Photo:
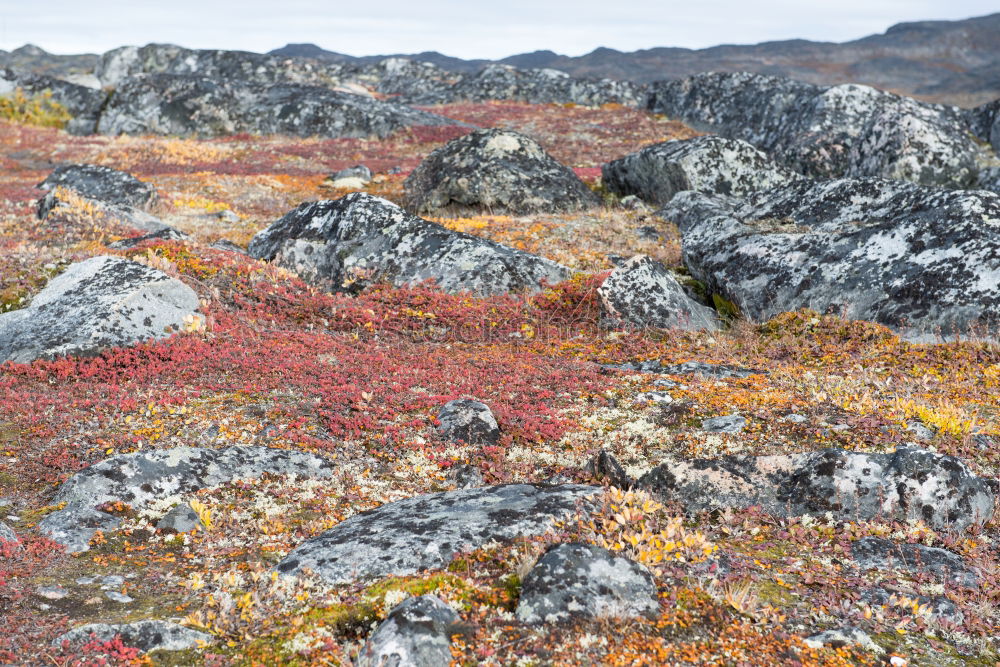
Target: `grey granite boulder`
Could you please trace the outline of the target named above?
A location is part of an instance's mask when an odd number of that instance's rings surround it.
[[[100,165],[86,164],[71,164],[58,167],[36,187],[46,190],[52,190],[57,187],[68,188],[88,198],[116,205],[140,208],[146,208],[155,202],[157,198],[155,187],[148,183],[143,182],[128,173]]]
[[[980,147],[971,139],[967,122],[957,108],[924,103],[857,84],[844,84],[826,88],[781,77],[739,72],[735,73],[713,72],[650,85],[647,109],[683,120],[694,127],[750,143],[770,154],[775,161],[804,175],[821,178],[866,176],[908,180],[927,185],[966,187],[975,181]]]
[[[293,475],[302,478],[329,478],[335,469],[330,461],[322,457],[297,451],[261,447],[235,446],[217,450],[189,447],[117,455],[78,472],[61,486],[52,500],[53,504],[65,503],[64,508],[46,516],[39,524],[39,529],[55,541],[66,546],[69,552],[87,551],[89,542],[96,530],[112,530],[120,524],[119,518],[97,508],[108,502],[122,502],[138,512],[148,508],[152,503],[239,479],[256,479],[265,474]]]
[[[102,256],[72,264],[34,297],[28,307],[0,314],[0,361],[26,363],[42,358],[49,359],[67,355],[94,355],[106,349],[169,336],[185,327],[185,318],[195,318],[199,303],[196,293],[184,283],[150,267],[118,257]]]
[[[423,495],[391,503],[354,516],[298,546],[278,564],[277,571],[290,576],[308,569],[330,584],[342,584],[397,575],[407,575],[434,568],[443,568],[461,553],[474,550],[489,542],[543,534],[552,527],[553,522],[571,515],[587,497],[600,492],[600,487],[577,485],[548,485],[512,484]]]
[[[167,651],[180,651],[198,647],[200,643],[211,644],[216,640],[212,635],[176,624],[172,622],[159,620],[145,620],[129,623],[117,624],[95,623],[81,626],[59,636],[53,642],[53,646],[62,646],[65,642],[72,646],[85,644],[95,639],[106,642],[119,637],[125,646],[139,649],[144,652],[160,650]]]
[[[432,594],[409,598],[392,609],[388,615],[364,645],[356,663],[356,667],[387,667],[391,666],[438,667],[451,664],[451,636],[457,628],[459,617],[451,607]]]
[[[407,178],[404,184],[407,206],[416,212],[429,212],[441,209],[477,209],[499,212],[521,213],[574,211],[599,206],[602,201],[568,168],[558,163],[534,140],[517,132],[501,129],[479,130],[453,140],[432,152]]]
[[[791,455],[755,456],[730,455],[712,459],[674,460],[661,464],[641,477],[635,484],[668,500],[677,500],[690,511],[761,506],[765,511],[778,516],[823,515],[829,512],[839,520],[921,520],[936,530],[961,531],[970,526],[983,526],[994,514],[995,494],[988,480],[975,476],[961,460],[913,447],[902,447],[890,454],[871,454],[834,448]]]
[[[14,542],[18,542],[19,539],[16,533],[11,527],[0,521],[0,541]]]
[[[677,192],[689,190],[742,197],[759,190],[770,189],[802,177],[776,164],[765,154],[745,141],[715,136],[702,136],[690,139],[669,141],[652,145],[602,166],[602,182],[608,190],[622,196],[636,195],[649,202],[662,205],[670,201]]]
[[[598,289],[602,307],[602,323],[611,327],[635,327],[678,328],[688,330],[716,330],[720,328],[719,320],[714,310],[693,300],[667,268],[647,256],[637,255],[612,271]]]
[[[755,194],[723,213],[725,202],[691,192],[677,198],[659,213],[681,227],[684,260],[693,277],[734,303],[747,318],[764,321],[781,312],[806,308],[884,324],[914,339],[933,339],[974,331],[993,336],[1000,326],[1000,195],[983,191],[951,191],[877,179],[843,179],[816,183],[802,182]],[[698,199],[709,199],[700,206],[690,205]]]
[[[581,543],[563,543],[549,548],[524,578],[516,615],[524,623],[559,623],[573,620],[624,619],[642,616],[656,618],[660,609],[655,582],[650,572],[642,565],[597,546]]]
[[[488,406],[481,402],[468,399],[457,399],[448,402],[442,407],[437,416],[439,422],[438,431],[442,437],[449,441],[478,445],[495,445],[500,438],[500,430],[496,420]]]
[[[898,544],[886,539],[874,537],[867,537],[856,541],[851,546],[851,555],[856,564],[863,570],[873,569],[883,572],[893,569],[901,569],[914,573],[929,573],[941,580],[945,580],[969,588],[979,588],[979,575],[966,565],[960,555],[942,548],[929,547],[918,543],[910,543]]]
[[[37,217],[41,220],[47,220],[54,223],[74,218],[89,220],[108,228],[120,227],[134,229],[149,233],[162,232],[171,228],[155,216],[143,210],[130,206],[113,204],[83,196],[76,193],[56,188],[45,194],[37,203]]]
[[[7,68],[0,67],[0,98],[14,94],[19,89],[27,98],[49,94],[51,101],[64,107],[71,117],[66,126],[66,130],[72,134],[83,135],[93,133],[102,108],[108,97],[108,93],[48,76],[15,71]]]
[[[452,231],[408,213],[389,201],[363,193],[352,193],[338,200],[303,204],[255,236],[247,249],[251,256],[274,262],[299,274],[303,279],[326,289],[337,290],[358,289],[373,282],[387,282],[399,286],[416,284],[433,278],[439,288],[448,292],[470,291],[481,296],[524,290],[539,290],[543,282],[555,283],[570,277],[570,270],[549,260],[470,235]]]
[[[734,434],[739,433],[745,428],[747,421],[745,418],[737,414],[732,414],[707,419],[703,420],[701,427],[703,431],[715,433],[721,433]]]

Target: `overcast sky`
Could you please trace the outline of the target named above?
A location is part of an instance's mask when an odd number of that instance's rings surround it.
[[[293,42],[311,42],[327,49],[353,55],[411,53],[432,50],[463,58],[496,58],[545,48],[568,55],[582,55],[601,45],[625,51],[661,46],[705,47],[725,43],[745,43],[794,38],[842,42],[882,31],[896,22],[931,19],[960,19],[1000,11],[999,0],[845,0],[814,2],[799,0],[493,0],[489,2],[441,0],[320,1],[316,0],[242,0],[238,2],[213,2],[209,0],[118,0],[0,0],[0,49],[9,50],[29,42],[55,53],[102,52],[121,45],[166,42],[193,48],[240,49],[263,52]]]

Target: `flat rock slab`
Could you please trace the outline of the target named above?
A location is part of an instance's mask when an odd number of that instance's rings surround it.
[[[558,623],[574,620],[625,619],[643,616],[655,619],[660,610],[655,582],[650,572],[642,565],[597,546],[580,543],[563,543],[549,548],[524,578],[516,615],[524,623]]]
[[[450,651],[451,637],[457,627],[459,618],[455,611],[434,595],[424,595],[417,597],[411,597],[393,608],[366,643],[359,656],[356,667],[385,667],[389,665],[420,667],[437,667],[450,664],[452,656]]]
[[[196,312],[200,304],[196,293],[184,283],[148,266],[114,256],[99,256],[71,265],[34,297],[28,307],[0,314],[0,361],[28,363],[37,359],[50,359],[67,355],[94,355],[108,348],[126,346],[137,342],[163,338],[183,329],[187,322],[201,317]]]
[[[909,543],[898,544],[884,538],[868,537],[854,542],[851,547],[851,556],[860,568],[884,571],[891,569],[901,569],[914,573],[929,573],[940,579],[944,579],[968,588],[979,588],[979,575],[966,565],[961,556],[945,549],[925,546],[921,544]]]
[[[55,541],[66,546],[69,552],[88,551],[88,544],[96,530],[112,530],[120,524],[120,519],[96,508],[105,503],[119,501],[138,511],[148,507],[154,502],[240,479],[256,479],[265,473],[291,475],[303,478],[329,478],[335,469],[329,460],[315,455],[297,451],[260,447],[235,446],[218,450],[189,447],[118,455],[84,469],[65,482],[52,500],[53,504],[66,503],[64,508],[45,517],[39,524],[39,529]]]
[[[74,645],[86,644],[94,639],[104,642],[110,641],[118,636],[125,646],[148,652],[156,650],[179,651],[198,647],[200,642],[211,644],[216,640],[211,635],[167,621],[155,620],[145,620],[131,623],[119,624],[93,623],[78,627],[56,638],[53,642],[53,646],[60,646],[65,642]]]
[[[277,566],[278,573],[293,575],[308,569],[330,584],[342,584],[397,575],[407,575],[430,569],[444,567],[461,553],[474,550],[491,541],[538,535],[547,531],[555,520],[571,515],[587,497],[600,492],[600,487],[577,485],[546,485],[512,484],[423,495],[391,503],[349,518],[326,532],[305,542],[287,555]]]
[[[600,206],[601,200],[568,168],[558,163],[535,140],[516,132],[500,129],[477,130],[453,140],[432,152],[404,181],[407,207],[421,213],[453,208],[515,213],[552,212],[568,212]]]
[[[151,184],[143,182],[128,173],[100,165],[86,164],[71,164],[58,167],[37,186],[42,189],[51,190],[57,187],[63,187],[73,190],[86,197],[115,205],[144,208],[155,202],[157,195],[155,188]]]
[[[468,234],[453,232],[437,224],[412,215],[389,201],[363,193],[352,193],[338,200],[303,204],[254,236],[247,250],[252,257],[274,262],[299,274],[305,280],[328,290],[356,290],[376,282],[386,282],[399,286],[434,280],[439,288],[447,292],[468,291],[478,295],[491,295],[524,290],[538,291],[543,283],[555,283],[567,279],[571,273],[568,268],[546,259]]]
[[[602,166],[602,183],[612,192],[622,196],[635,195],[651,203],[665,205],[679,192],[690,190],[742,197],[759,190],[769,189],[802,178],[798,174],[778,165],[766,154],[744,141],[716,136],[703,136],[690,139],[669,141],[651,145]]]
[[[934,529],[960,531],[972,525],[983,526],[994,514],[995,494],[988,480],[976,476],[958,459],[913,447],[902,447],[889,454],[871,454],[834,449],[788,455],[762,456],[725,456],[714,459],[677,460],[662,464],[641,477],[635,484],[666,499],[678,501],[691,512],[724,508],[741,509],[757,505],[775,516],[823,515],[830,511],[837,519],[852,521],[879,519],[901,521],[921,519]]]
[[[636,327],[677,328],[687,330],[716,330],[720,328],[719,320],[714,310],[695,301],[687,294],[670,271],[661,264],[643,254],[630,259],[611,272],[598,289],[605,327]]]

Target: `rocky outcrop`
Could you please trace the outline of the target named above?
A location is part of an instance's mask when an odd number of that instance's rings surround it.
[[[670,271],[647,256],[640,255],[632,258],[614,270],[597,289],[602,303],[603,325],[611,327],[635,327],[678,328],[688,330],[719,330],[719,320],[714,310],[695,301],[687,294]]]
[[[881,323],[918,340],[972,331],[996,336],[1000,321],[1000,195],[983,191],[949,191],[878,179],[840,180],[816,183],[802,182],[753,195],[738,205],[690,192],[678,197],[659,213],[681,227],[684,260],[693,277],[738,306],[745,316],[762,322],[781,312],[805,308]]]
[[[475,445],[494,445],[498,442],[500,435],[500,430],[496,420],[488,406],[481,402],[468,399],[457,399],[448,402],[442,407],[437,416],[439,422],[438,431],[444,439],[453,442],[462,442]]]
[[[199,301],[195,292],[182,282],[150,267],[118,257],[101,256],[71,265],[34,297],[28,307],[0,314],[0,361],[23,363],[69,355],[94,355],[105,349],[168,336],[199,320]]]
[[[66,130],[72,134],[83,135],[93,133],[98,121],[103,106],[109,97],[104,91],[79,85],[48,76],[24,73],[5,68],[0,68],[0,96],[8,96],[19,90],[28,97],[50,94],[51,100],[65,108],[71,118],[66,125]]]
[[[420,667],[434,667],[450,664],[452,656],[450,651],[451,637],[457,627],[459,619],[454,610],[434,595],[424,595],[407,599],[392,609],[363,647],[356,663],[356,667],[385,667],[389,665]]]
[[[173,622],[158,620],[144,620],[130,623],[113,624],[97,623],[83,625],[61,635],[53,641],[53,646],[60,647],[67,641],[71,646],[85,644],[95,639],[102,642],[109,642],[118,636],[124,646],[138,649],[144,652],[160,650],[165,651],[179,651],[195,648],[201,645],[214,643],[214,637],[209,634],[179,625]]]
[[[149,508],[153,503],[239,479],[255,479],[267,474],[293,475],[302,478],[329,478],[333,473],[334,467],[326,458],[302,452],[261,447],[236,446],[217,450],[192,447],[186,447],[118,455],[86,468],[73,476],[60,487],[53,499],[52,504],[66,503],[63,509],[48,515],[39,523],[39,529],[55,541],[66,546],[69,552],[88,551],[90,539],[97,530],[111,531],[120,524],[121,518],[98,509],[104,503],[121,502],[138,511]]]
[[[643,616],[651,618],[658,616],[660,608],[655,581],[647,568],[622,556],[616,555],[603,548],[584,543],[565,543],[555,545],[547,550],[524,578],[516,614],[519,620],[526,623],[559,623],[573,620],[626,619]]]
[[[157,194],[154,186],[139,180],[130,174],[104,166],[89,164],[71,164],[58,167],[37,186],[44,190],[52,190],[58,187],[68,188],[85,197],[114,205],[138,208],[146,208],[155,202]]]
[[[676,193],[687,190],[744,197],[754,192],[786,184],[801,177],[773,162],[768,156],[745,141],[714,136],[703,136],[685,140],[669,141],[652,145],[602,166],[602,182],[609,191],[623,196],[636,195],[649,202],[662,205],[670,201]]]
[[[453,140],[433,152],[409,175],[404,184],[408,207],[418,212],[428,212],[441,209],[466,208],[510,213],[555,212],[575,211],[600,205],[600,199],[568,168],[558,163],[534,140],[516,132],[500,129],[477,130]]]
[[[570,270],[554,262],[474,236],[450,231],[441,226],[412,215],[387,200],[362,193],[352,193],[338,200],[303,204],[255,236],[248,249],[250,256],[274,262],[297,273],[306,280],[326,289],[338,290],[357,289],[374,282],[387,282],[397,285],[411,285],[433,279],[439,288],[448,292],[468,291],[481,295],[539,289],[542,282],[556,283],[569,277]]]
[[[874,177],[905,180],[926,184],[962,188],[975,183],[980,150],[971,139],[966,121],[955,108],[932,105],[860,85],[846,84],[826,88],[779,77],[755,74],[714,72],[692,76],[681,80],[652,84],[646,108],[682,120],[696,128],[747,141],[770,154],[775,161],[804,175],[821,178]]]
[[[288,554],[277,566],[277,572],[288,575],[297,574],[307,568],[329,584],[341,584],[396,575],[407,575],[434,568],[443,568],[462,552],[474,550],[489,542],[538,535],[550,530],[552,522],[571,515],[587,497],[600,491],[600,487],[577,485],[547,485],[513,484],[423,495],[387,504],[349,518],[322,534],[308,540]]]

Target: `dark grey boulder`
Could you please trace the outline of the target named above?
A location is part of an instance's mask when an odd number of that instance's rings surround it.
[[[324,533],[308,540],[289,553],[277,566],[277,571],[286,575],[294,575],[308,569],[330,584],[344,584],[396,575],[407,575],[430,569],[443,568],[462,552],[474,550],[491,541],[499,541],[542,534],[551,528],[554,521],[570,516],[588,497],[600,491],[600,487],[577,485],[550,486],[546,485],[512,484],[423,495],[387,504],[349,518]]]
[[[439,288],[447,292],[469,291],[481,295],[540,289],[543,282],[555,283],[570,277],[569,269],[549,260],[468,234],[458,233],[408,213],[389,201],[363,193],[352,193],[338,200],[303,204],[255,236],[250,243],[247,253],[256,258],[272,261],[299,274],[306,281],[330,290],[355,290],[375,282],[387,282],[399,286],[416,284],[433,278]]]
[[[929,104],[857,84],[822,87],[781,77],[739,72],[735,73],[711,72],[673,81],[650,84],[647,109],[683,120],[694,127],[751,143],[771,155],[777,162],[800,173],[817,178],[872,177],[907,180],[927,185],[966,187],[975,181],[981,150],[970,137],[967,122],[957,108]]]
[[[108,348],[126,346],[137,342],[167,337],[198,318],[199,301],[196,293],[184,283],[148,266],[114,256],[101,256],[72,264],[34,297],[28,307],[0,314],[0,361],[28,363],[37,359],[50,359],[67,355],[94,355]]]
[[[600,206],[601,200],[568,168],[558,163],[534,140],[517,132],[501,129],[479,130],[453,140],[432,152],[407,178],[404,184],[407,206],[416,212],[429,212],[441,209],[481,209],[498,212],[522,213],[545,212],[567,212]]]
[[[969,588],[979,588],[979,575],[965,564],[961,556],[945,549],[926,546],[918,543],[908,543],[898,544],[886,539],[874,537],[866,537],[851,543],[851,555],[856,564],[863,570],[873,569],[883,572],[893,569],[901,569],[913,573],[927,573],[941,580],[945,580]]]
[[[49,93],[52,101],[64,107],[71,117],[66,126],[66,130],[72,134],[83,135],[93,133],[102,108],[109,96],[106,92],[68,82],[63,80],[47,76],[23,72],[19,72],[6,68],[0,67],[0,96],[8,96],[19,90],[29,98]]]
[[[549,548],[524,578],[516,615],[524,623],[559,623],[573,620],[626,619],[644,616],[650,618],[658,616],[660,609],[655,582],[650,572],[642,565],[597,546],[581,543],[563,543]]]
[[[115,205],[138,208],[145,208],[153,204],[157,198],[155,187],[148,183],[143,182],[128,173],[100,165],[86,164],[71,164],[58,167],[36,187],[46,190],[51,190],[60,187],[68,188],[86,197]]]
[[[1000,194],[1000,167],[996,166],[980,170],[975,188]]]
[[[217,450],[189,447],[117,455],[78,472],[61,486],[52,500],[53,504],[65,503],[64,508],[48,515],[39,523],[39,530],[55,541],[66,546],[69,552],[88,551],[88,544],[96,530],[111,531],[120,524],[120,518],[99,510],[98,506],[111,502],[123,502],[138,512],[148,508],[152,503],[239,479],[256,479],[265,474],[293,475],[302,478],[328,478],[333,474],[334,466],[330,461],[322,457],[302,452],[261,447],[236,446]]]
[[[703,431],[715,433],[721,433],[734,434],[739,433],[746,427],[747,419],[737,414],[733,414],[710,418],[703,420],[701,427]]]
[[[108,247],[114,249],[128,249],[133,248],[146,241],[164,240],[168,241],[173,240],[185,240],[189,238],[187,234],[169,226],[165,226],[164,228],[159,230],[138,236],[123,239],[108,244]]]
[[[976,330],[988,336],[997,333],[1000,319],[1000,195],[983,191],[951,191],[877,179],[843,179],[816,183],[802,182],[753,195],[720,215],[724,202],[691,192],[677,198],[660,213],[681,227],[684,260],[693,277],[705,283],[708,290],[734,302],[748,318],[764,321],[782,312],[806,308],[884,324],[914,339],[935,339]],[[695,210],[708,213],[707,218],[692,211],[692,200],[709,199]]]
[[[652,145],[602,166],[602,182],[609,191],[623,196],[636,195],[649,202],[662,205],[670,201],[676,193],[689,190],[742,197],[759,190],[769,189],[802,178],[788,169],[778,166],[772,159],[752,145],[744,141],[716,136],[702,136],[690,139],[669,141]]]
[[[18,542],[19,539],[16,533],[11,527],[0,521],[0,541],[14,542]]]
[[[628,362],[620,364],[606,364],[602,367],[617,370],[672,375],[695,375],[707,378],[719,379],[736,378],[742,379],[754,375],[767,375],[769,371],[739,367],[727,364],[720,364],[692,361],[665,365],[656,359],[642,362]]]
[[[667,268],[647,256],[638,255],[625,262],[611,273],[598,289],[603,315],[602,323],[610,327],[637,327],[676,328],[688,330],[716,330],[720,328],[719,320],[714,310],[693,300]]]
[[[451,637],[458,629],[459,617],[451,607],[432,594],[409,598],[392,609],[388,615],[364,645],[356,663],[356,667],[388,667],[393,666],[440,667],[451,663]]]
[[[1000,153],[1000,98],[975,108],[965,111],[965,117],[973,134],[982,141],[991,144],[994,151]]]
[[[198,514],[189,503],[180,503],[172,509],[157,522],[156,526],[157,530],[169,533],[185,533],[205,528],[204,524]]]
[[[39,219],[54,222],[76,217],[84,218],[107,227],[124,227],[150,233],[160,232],[171,228],[157,217],[141,209],[125,205],[117,205],[86,197],[73,192],[56,189],[50,191],[38,201],[36,212]]]
[[[791,455],[755,456],[732,455],[711,459],[673,460],[658,466],[641,477],[635,484],[665,499],[678,501],[691,512],[724,508],[741,509],[757,505],[775,516],[825,515],[828,511],[839,520],[859,521],[877,519],[899,521],[920,519],[936,530],[962,531],[970,526],[983,526],[994,514],[995,494],[988,480],[975,476],[961,460],[913,447],[901,447],[889,454],[871,454],[834,448]]]
[[[147,652],[159,650],[168,651],[179,651],[196,648],[202,643],[211,644],[216,640],[212,635],[170,622],[159,620],[145,620],[136,622],[117,624],[95,623],[78,627],[57,637],[53,642],[53,646],[59,647],[66,643],[73,647],[88,643],[94,639],[104,642],[110,641],[117,637],[121,639],[123,645]]]
[[[441,408],[437,416],[439,422],[438,431],[443,438],[450,441],[476,445],[494,445],[498,442],[500,435],[500,430],[496,420],[488,406],[481,402],[468,399],[457,399],[448,402]]]

